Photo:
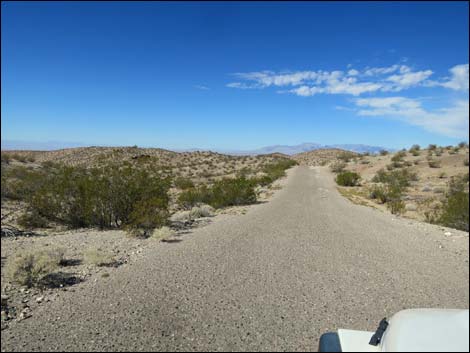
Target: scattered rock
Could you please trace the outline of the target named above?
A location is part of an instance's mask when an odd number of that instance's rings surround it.
[[[41,303],[44,299],[44,296],[39,296],[41,297],[37,297],[36,300],[37,303]]]
[[[30,314],[30,309],[28,308],[26,308],[22,310],[19,316],[18,320],[24,320],[32,316],[31,312]]]
[[[452,234],[452,233],[448,231],[443,234],[446,236],[451,236]]]
[[[408,211],[417,211],[417,206],[415,204],[407,203],[405,206],[405,210]]]

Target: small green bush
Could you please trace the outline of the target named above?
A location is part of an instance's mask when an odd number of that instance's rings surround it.
[[[406,156],[406,152],[402,151],[400,151],[396,153],[391,159],[392,162],[402,162],[404,157]]]
[[[185,190],[194,187],[194,184],[191,179],[182,177],[179,177],[175,179],[174,182],[175,187],[180,188],[178,189]]]
[[[341,186],[357,186],[360,179],[360,175],[354,172],[346,171],[345,172],[339,173],[336,178],[336,183]]]
[[[11,162],[11,158],[10,154],[2,152],[1,155],[1,163],[9,164]]]
[[[405,203],[401,200],[392,200],[387,203],[387,207],[391,212],[393,214],[398,215],[403,213],[405,209]]]
[[[386,203],[388,199],[387,195],[387,191],[385,187],[383,186],[376,186],[372,187],[369,193],[369,198],[379,200],[380,203]]]
[[[356,154],[351,152],[343,152],[339,154],[337,158],[342,161],[347,163],[348,162],[353,158],[357,155]]]
[[[188,209],[201,203],[207,204],[215,208],[237,205],[250,204],[256,202],[256,195],[254,188],[256,182],[252,180],[241,177],[240,178],[230,179],[224,179],[216,182],[210,187],[203,186],[196,188],[192,188],[185,191],[180,194],[178,200],[183,207]]]
[[[443,204],[442,210],[436,221],[439,224],[469,232],[469,193],[465,191],[465,183],[466,185],[465,177],[462,178],[453,178],[449,184],[449,189]]]
[[[343,172],[346,167],[346,163],[337,161],[339,162],[334,163],[330,166],[330,170],[334,173],[339,173]]]
[[[429,160],[428,163],[429,167],[432,168],[440,168],[441,166],[441,162],[438,160]]]
[[[382,156],[388,155],[389,152],[386,150],[380,150],[379,154]]]
[[[404,169],[387,172],[381,168],[372,179],[372,181],[378,183],[382,183],[399,186],[400,188],[404,188],[410,186],[411,182],[417,180],[418,178],[416,173],[412,172],[408,169]]]
[[[211,196],[208,204],[215,208],[219,208],[229,206],[238,205],[251,204],[256,202],[256,194],[252,183],[248,179],[242,178],[235,179],[226,179],[216,182],[211,189]]]

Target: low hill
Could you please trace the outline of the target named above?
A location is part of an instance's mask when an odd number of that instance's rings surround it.
[[[307,152],[300,153],[291,157],[302,165],[311,165],[309,166],[325,165],[329,164],[337,160],[341,157],[345,156],[354,157],[360,154],[342,149],[334,148],[330,148],[326,149],[319,149]]]
[[[207,151],[181,152],[176,152],[158,148],[118,147],[79,147],[52,151],[2,151],[2,164],[6,162],[13,165],[38,166],[45,162],[59,163],[71,166],[96,167],[111,163],[130,163],[134,165],[149,163],[162,169],[162,174],[177,177],[184,177],[189,178],[196,182],[204,182],[233,176],[242,171],[255,174],[263,169],[266,165],[281,159],[288,159],[289,156],[277,153],[255,156],[236,156]]]

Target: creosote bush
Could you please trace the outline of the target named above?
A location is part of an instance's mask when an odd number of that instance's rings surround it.
[[[434,221],[439,224],[469,232],[469,193],[465,189],[465,187],[468,182],[468,174],[465,176],[452,178],[449,184],[447,193],[442,208],[439,213],[440,213]]]
[[[185,190],[194,187],[194,184],[191,179],[182,177],[179,177],[175,179],[174,182],[175,187],[180,188],[178,189]]]
[[[5,186],[2,179],[2,196],[23,201],[27,204],[27,212],[23,219],[23,226],[28,227],[45,226],[49,221],[64,224],[72,228],[89,227],[96,226],[102,229],[107,228],[113,228],[140,229],[145,236],[152,227],[156,227],[165,224],[168,214],[168,204],[169,198],[167,193],[171,183],[169,179],[158,177],[158,171],[148,167],[117,166],[111,165],[99,168],[91,168],[71,167],[53,164],[44,164],[42,169],[30,169],[23,167],[12,168],[6,171]]]
[[[215,208],[220,208],[228,206],[251,204],[256,202],[256,194],[254,190],[254,183],[252,180],[241,177],[240,178],[230,179],[224,179],[216,182],[210,187],[205,186],[189,189],[179,195],[179,203],[184,207],[188,209],[200,203],[207,204]]]
[[[392,162],[402,162],[404,157],[406,156],[406,152],[404,151],[400,151],[396,153],[391,159]]]
[[[334,173],[339,173],[343,172],[346,167],[346,163],[339,161],[335,163],[334,163],[330,166],[330,170]]]
[[[373,182],[379,183],[383,183],[392,185],[396,185],[402,188],[410,186],[411,182],[418,180],[417,174],[413,172],[408,169],[404,169],[387,172],[381,168],[372,179]]]
[[[346,171],[339,173],[336,178],[336,183],[341,186],[354,186],[358,185],[360,178],[359,174],[349,171]]]

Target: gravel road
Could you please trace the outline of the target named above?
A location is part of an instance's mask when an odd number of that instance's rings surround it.
[[[468,234],[452,230],[452,236],[445,236],[443,228],[396,217],[368,207],[355,205],[337,193],[331,173],[320,167],[296,167],[290,171],[284,187],[269,202],[251,207],[245,215],[217,217],[211,225],[196,229],[176,243],[158,243],[144,250],[143,256],[132,264],[120,267],[110,277],[81,283],[76,290],[63,292],[59,298],[38,308],[33,317],[17,323],[2,332],[2,351],[30,350],[35,351],[154,351],[177,350],[280,351],[316,350],[320,333],[339,328],[374,330],[379,320],[404,308],[427,307],[469,308]]]

